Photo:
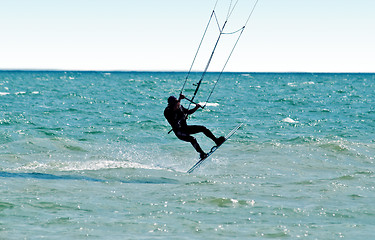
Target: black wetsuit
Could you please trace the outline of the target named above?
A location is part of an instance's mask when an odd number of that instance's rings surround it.
[[[181,106],[175,112],[172,107],[169,106],[165,108],[164,113],[165,118],[167,119],[173,130],[176,136],[181,140],[188,142],[190,142],[198,153],[204,153],[197,141],[191,134],[194,134],[202,132],[208,137],[215,141],[216,143],[217,139],[210,130],[203,126],[197,125],[187,125],[186,120],[187,116],[195,112],[194,109],[189,110]]]

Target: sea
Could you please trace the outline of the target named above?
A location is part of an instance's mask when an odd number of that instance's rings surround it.
[[[169,95],[178,96],[188,73],[181,72],[101,72],[73,71],[0,71],[0,240],[37,239],[351,239],[375,239],[375,73],[224,73],[218,78],[219,73],[207,73],[194,100],[204,105],[207,95],[215,82],[219,80],[205,108],[197,110],[188,120],[188,124],[204,125],[217,136],[225,135],[241,122],[243,126],[192,174],[185,173],[198,160],[199,155],[189,143],[181,141],[174,135],[163,114]],[[214,143],[203,134],[194,134],[204,151],[209,151]],[[182,93],[187,97],[192,97],[195,86],[188,81]],[[193,82],[201,73],[191,73]],[[182,99],[181,104],[188,108],[189,102]]]

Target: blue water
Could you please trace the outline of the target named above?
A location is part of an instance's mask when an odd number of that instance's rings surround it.
[[[224,135],[239,123],[244,123],[243,127],[204,164],[192,174],[185,174],[199,157],[190,144],[178,140],[173,134],[166,134],[170,129],[162,114],[169,96],[180,92],[186,73],[142,72],[76,72],[0,71],[0,239],[272,239],[371,239],[375,237],[375,173],[374,161],[375,151],[375,74],[271,73],[224,73],[205,109],[197,111],[189,120],[189,124],[204,124],[216,135]],[[217,74],[209,73],[201,87],[201,93],[196,100],[203,101]],[[197,138],[203,149],[208,151],[214,144],[201,133]],[[191,97],[193,86],[189,83],[183,94]]]

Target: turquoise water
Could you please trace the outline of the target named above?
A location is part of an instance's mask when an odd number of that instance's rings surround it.
[[[375,149],[375,74],[254,73],[228,73],[223,75],[207,107],[196,112],[189,120],[189,124],[203,124],[212,130],[215,135],[224,135],[240,122],[245,125],[204,164],[192,174],[185,174],[199,157],[190,144],[180,141],[172,134],[167,134],[170,128],[163,116],[167,98],[171,94],[178,95],[186,73],[140,72],[46,72],[0,71],[0,192],[0,239],[280,239],[371,239],[375,237],[375,173],[374,161]],[[210,72],[202,86],[202,96],[198,96],[197,101],[204,101],[203,96],[217,74]],[[208,151],[213,143],[202,135],[196,135],[203,149]],[[184,95],[191,96],[192,86],[188,85]]]

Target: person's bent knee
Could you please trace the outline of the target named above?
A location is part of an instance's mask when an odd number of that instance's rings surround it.
[[[196,138],[191,136],[189,139],[189,142],[193,144],[197,144],[197,142]]]

